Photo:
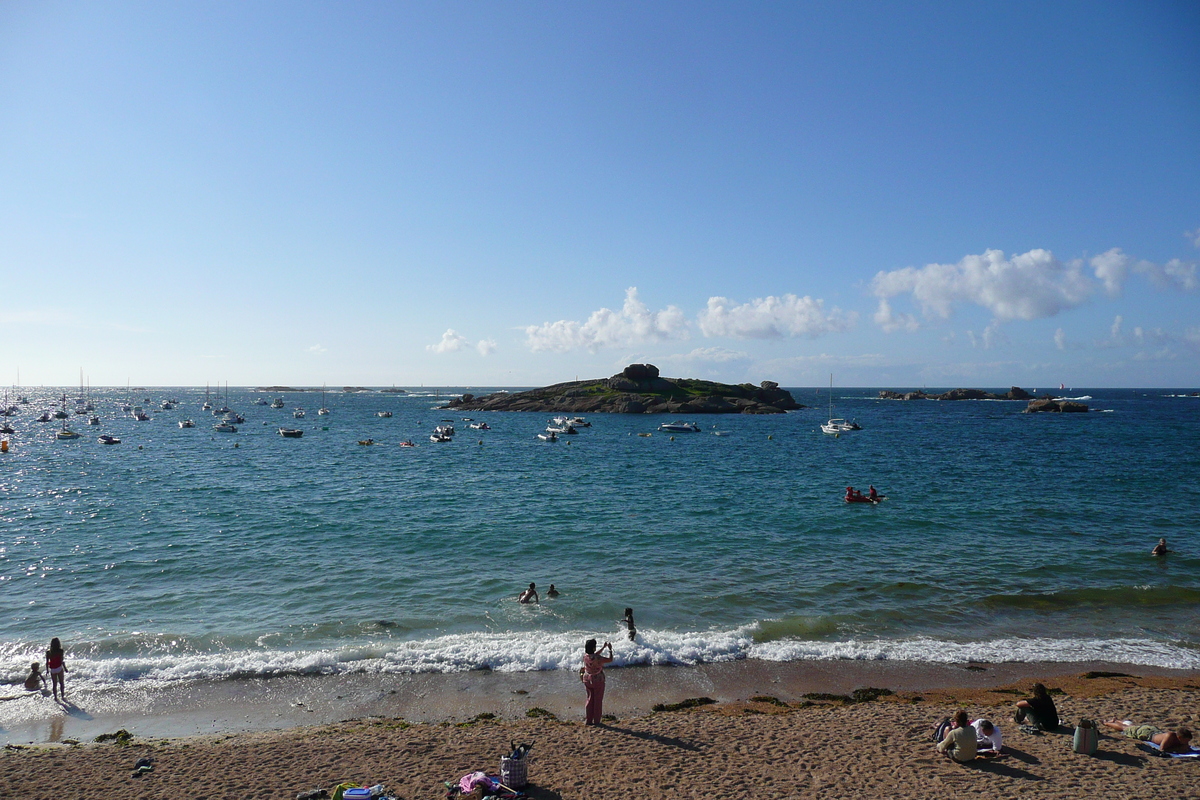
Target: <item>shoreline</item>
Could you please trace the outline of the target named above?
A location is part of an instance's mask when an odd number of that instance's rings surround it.
[[[541,708],[563,722],[582,720],[583,693],[574,670],[511,672],[480,670],[459,673],[299,675],[181,683],[167,686],[130,684],[114,690],[72,692],[65,706],[47,696],[24,695],[0,704],[0,738],[7,744],[43,744],[71,740],[85,742],[122,728],[139,738],[177,738],[209,734],[250,733],[312,727],[372,717],[396,719],[415,724],[462,723],[487,713],[505,721],[525,719],[528,709]],[[801,703],[809,693],[844,695],[861,688],[881,688],[925,703],[959,697],[987,705],[1012,696],[1012,685],[1061,682],[1069,695],[1091,695],[1129,687],[1184,688],[1200,681],[1200,670],[1183,670],[1108,662],[1021,662],[952,664],[892,661],[767,661],[747,659],[690,666],[639,666],[610,669],[604,710],[620,719],[646,717],[655,705],[706,696],[722,704],[744,703],[754,696],[769,696],[786,703]],[[1136,678],[1080,678],[1084,673],[1113,673]]]
[[[569,685],[573,714],[570,719],[510,718],[414,724],[384,715],[277,730],[155,738],[131,729],[133,738],[102,743],[13,746],[0,751],[0,784],[12,798],[72,797],[82,800],[194,797],[206,800],[242,800],[247,797],[284,798],[349,782],[359,785],[383,784],[401,800],[444,796],[444,783],[478,770],[498,773],[500,758],[519,742],[531,744],[526,795],[534,800],[589,800],[624,797],[652,800],[830,797],[912,800],[959,795],[1074,800],[1079,797],[1183,797],[1195,794],[1196,761],[1155,757],[1143,744],[1111,731],[1101,731],[1098,751],[1093,756],[1072,753],[1070,728],[1032,736],[1010,721],[1009,710],[1034,679],[1043,679],[1055,692],[1060,715],[1069,722],[1126,717],[1168,728],[1198,725],[1200,674],[1149,675],[1161,671],[1101,664],[1026,664],[997,669],[925,669],[926,665],[825,663],[807,675],[794,674],[803,663],[784,664],[708,665],[714,669],[642,668],[650,677],[614,673],[608,682],[616,718],[594,728],[582,725],[578,680]],[[634,689],[687,694],[705,686],[722,691],[770,680],[776,696],[795,689],[822,686],[836,690],[875,677],[903,681],[916,688],[871,701],[848,704],[821,698],[784,707],[777,702],[744,698],[690,709],[624,716],[616,709]],[[961,707],[996,720],[1004,731],[1004,753],[998,758],[959,764],[937,754],[930,736],[935,722]],[[525,676],[475,674],[441,686],[464,694],[455,705],[479,711]],[[1108,667],[1109,677],[1083,677],[1080,666]],[[964,678],[965,688],[944,685],[946,678]],[[480,683],[489,694],[466,688]],[[1115,671],[1143,677],[1113,677]]]

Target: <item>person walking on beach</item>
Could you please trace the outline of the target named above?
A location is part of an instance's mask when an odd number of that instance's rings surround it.
[[[1032,697],[1017,702],[1013,720],[1019,723],[1025,723],[1035,726],[1039,729],[1053,731],[1059,728],[1059,719],[1057,710],[1053,700],[1049,695],[1044,685],[1040,682],[1034,684]]]
[[[634,641],[636,637],[636,628],[632,608],[627,607],[624,612],[624,617],[618,622],[622,622],[627,625],[628,631],[628,637],[630,641]]]
[[[55,700],[59,699],[59,692],[65,701],[65,689],[64,676],[67,669],[65,665],[65,654],[58,637],[51,640],[49,649],[46,654],[45,666],[51,677],[52,689]]]
[[[585,651],[581,676],[586,689],[585,725],[592,726],[601,724],[605,682],[604,666],[614,660],[611,643],[607,642],[597,651],[596,640],[591,638],[585,642]],[[608,656],[602,655],[607,648]]]
[[[521,593],[518,598],[519,603],[526,604],[532,602],[540,604],[540,599],[535,587],[535,583],[531,582],[528,588]]]

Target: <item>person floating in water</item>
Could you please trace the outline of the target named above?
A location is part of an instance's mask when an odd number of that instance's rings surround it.
[[[552,582],[547,593],[548,598],[554,598],[559,597],[560,593],[556,588]]]
[[[634,641],[636,636],[636,628],[632,608],[627,607],[624,612],[624,617],[618,621],[626,624],[628,629],[628,637],[630,641]]]
[[[531,582],[528,588],[521,593],[518,598],[518,601],[523,604],[534,603],[540,604],[540,599],[535,587],[535,583]]]
[[[1167,546],[1165,538],[1160,538],[1158,542],[1152,550],[1152,556],[1163,556],[1170,552]]]

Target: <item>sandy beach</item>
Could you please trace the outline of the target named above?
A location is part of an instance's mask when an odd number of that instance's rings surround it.
[[[615,717],[603,728],[581,725],[582,693],[574,676],[552,673],[411,676],[402,690],[381,685],[381,676],[344,676],[335,683],[312,678],[280,679],[269,690],[272,703],[306,685],[309,698],[267,717],[263,687],[226,682],[222,690],[246,693],[237,727],[231,714],[215,733],[197,734],[202,708],[144,709],[152,713],[85,714],[95,727],[126,721],[131,741],[98,743],[67,732],[87,728],[71,713],[49,729],[57,741],[9,745],[0,761],[0,798],[293,798],[299,792],[341,783],[384,784],[401,799],[442,797],[444,782],[478,769],[494,771],[513,742],[532,742],[529,796],[540,798],[932,797],[967,792],[986,796],[1071,797],[1195,797],[1200,763],[1151,755],[1125,737],[1104,735],[1095,757],[1072,753],[1070,732],[1027,735],[1010,721],[1010,708],[1036,679],[1054,690],[1060,714],[1065,720],[1127,718],[1167,727],[1200,727],[1200,674],[1103,664],[934,665],[885,663],[735,663],[701,667],[612,670],[606,711]],[[938,756],[929,737],[933,723],[958,708],[999,721],[1005,736],[1005,756],[963,767]],[[867,703],[816,695],[839,695],[870,685],[894,692]],[[653,711],[653,704],[678,702],[689,697],[712,697],[713,704],[681,711]],[[350,721],[327,722],[331,707],[356,714],[365,705],[373,710]],[[208,717],[237,698],[209,692]],[[134,764],[143,756],[155,759],[153,772],[132,778]],[[340,706],[315,700],[330,690]],[[554,716],[525,717],[532,707]]]

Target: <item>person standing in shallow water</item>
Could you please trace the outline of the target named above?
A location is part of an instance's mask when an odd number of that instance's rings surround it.
[[[51,640],[49,649],[46,654],[46,671],[50,674],[53,696],[57,700],[61,691],[62,698],[65,699],[65,688],[64,675],[67,670],[65,666],[65,654],[58,637]]]
[[[628,637],[630,641],[634,641],[636,637],[636,628],[632,608],[627,607],[624,613],[624,617],[618,621],[626,624],[628,629]]]
[[[585,710],[585,725],[600,725],[603,713],[602,708],[605,689],[605,680],[604,665],[614,661],[611,644],[607,641],[597,652],[596,639],[590,639],[585,642],[585,653],[583,659],[582,678],[587,694]],[[602,655],[607,648],[608,656]]]
[[[540,604],[540,599],[535,587],[535,583],[531,582],[528,588],[521,593],[518,598],[519,603],[526,604],[532,602]]]

